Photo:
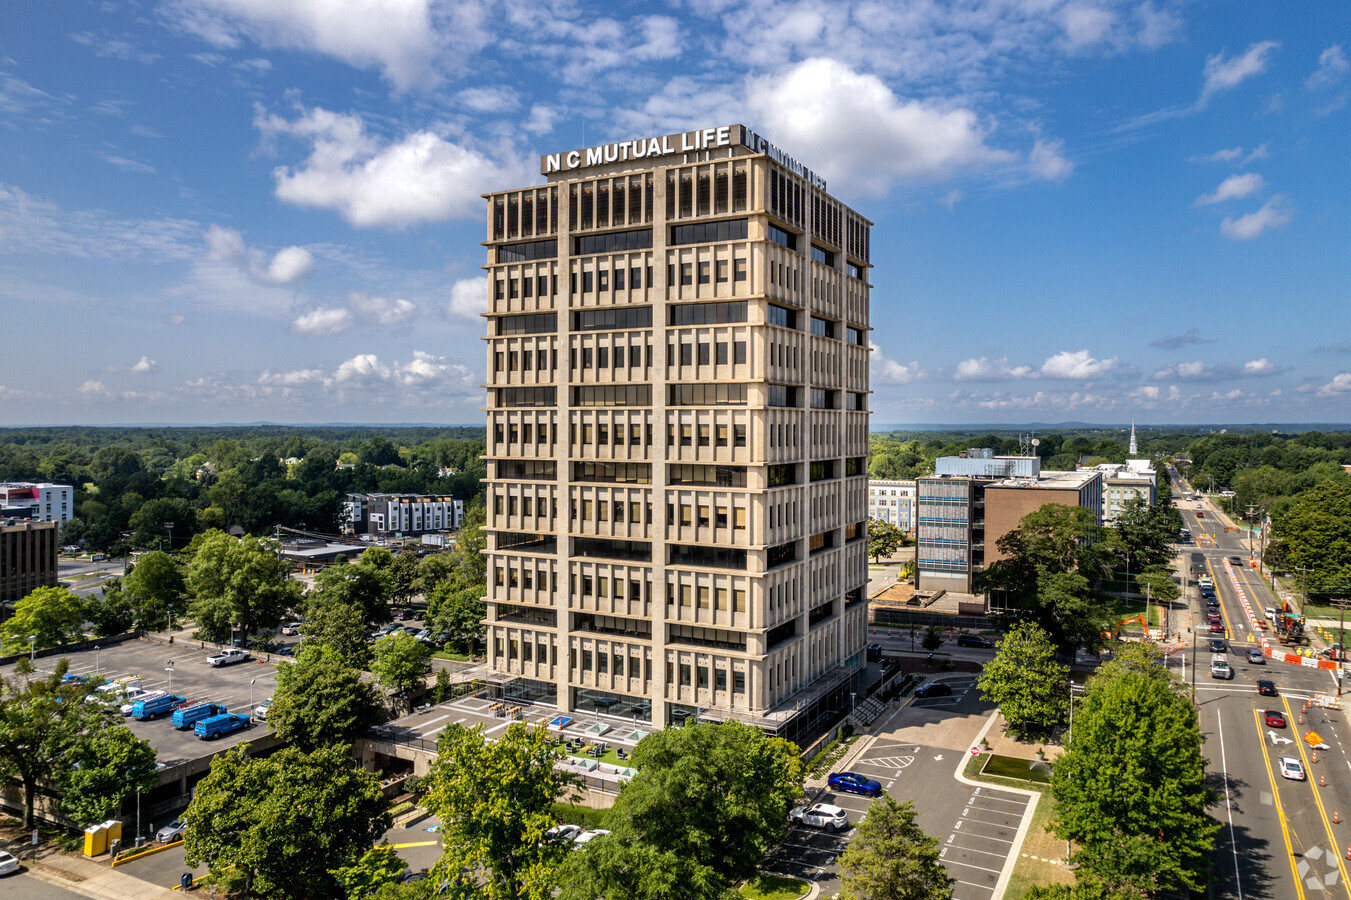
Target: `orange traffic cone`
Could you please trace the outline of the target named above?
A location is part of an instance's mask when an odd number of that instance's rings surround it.
[[[1351,860],[1351,844],[1348,844],[1347,857],[1348,860]]]
[[[1339,824],[1339,814],[1338,810],[1334,809],[1334,813],[1333,822],[1335,824]]]
[[[1317,753],[1316,749],[1315,749],[1312,754],[1312,761],[1313,763],[1317,763],[1318,759],[1317,757]]]
[[[1320,786],[1324,787],[1326,786],[1325,775],[1320,774]]]
[[[1302,725],[1303,717],[1302,713],[1298,718],[1297,723],[1297,724]]]

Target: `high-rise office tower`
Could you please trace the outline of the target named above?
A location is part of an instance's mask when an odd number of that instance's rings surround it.
[[[791,738],[831,711],[848,707],[850,681],[863,664],[866,630],[869,272],[870,222],[826,193],[824,180],[749,130],[736,124],[543,156],[544,185],[487,194],[487,653],[507,695],[555,702],[562,711],[606,712],[659,726],[693,716],[746,721]]]

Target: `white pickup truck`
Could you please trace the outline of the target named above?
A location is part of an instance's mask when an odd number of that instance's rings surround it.
[[[227,649],[216,655],[209,657],[207,661],[210,666],[217,667],[229,665],[245,661],[251,658],[249,650],[231,648]]]

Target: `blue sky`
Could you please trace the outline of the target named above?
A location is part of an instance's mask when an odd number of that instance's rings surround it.
[[[743,122],[826,177],[831,191],[873,219],[873,404],[875,422],[1351,422],[1351,155],[1351,7],[1344,3],[992,0],[952,2],[493,2],[489,0],[11,0],[0,6],[0,312],[8,341],[0,363],[0,423],[405,422],[481,423],[484,191],[539,182],[538,154],[655,133]]]

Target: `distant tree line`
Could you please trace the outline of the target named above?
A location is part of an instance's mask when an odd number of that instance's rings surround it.
[[[244,426],[223,428],[37,428],[0,430],[0,481],[45,481],[74,485],[75,519],[65,525],[62,541],[103,552],[139,548],[181,549],[203,530],[237,527],[258,536],[278,525],[335,534],[343,524],[343,502],[348,492],[437,493],[468,501],[482,495],[484,428],[371,428]]]

